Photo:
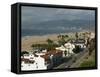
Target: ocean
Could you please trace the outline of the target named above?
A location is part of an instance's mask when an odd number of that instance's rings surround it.
[[[61,20],[57,21],[51,21],[45,22],[34,24],[28,24],[30,25],[26,24],[22,25],[22,31],[21,29],[22,33],[21,31],[22,37],[25,36],[35,36],[40,35],[55,34],[65,33],[76,32],[84,31],[88,30],[86,31],[90,30],[94,30],[95,28],[95,21],[94,20],[88,21],[90,20],[76,20],[70,21]],[[28,28],[23,28],[26,26]]]

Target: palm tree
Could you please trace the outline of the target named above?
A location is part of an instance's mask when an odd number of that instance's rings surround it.
[[[83,37],[83,39],[86,39],[86,34],[84,33],[82,33]]]
[[[78,32],[75,33],[76,40],[78,40]]]
[[[60,38],[61,40],[61,35],[60,34],[57,36],[59,40]]]
[[[47,44],[53,44],[53,40],[49,39],[45,40],[49,43]]]

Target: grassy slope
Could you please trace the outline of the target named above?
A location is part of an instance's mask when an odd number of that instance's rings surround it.
[[[94,52],[93,50],[92,55],[90,55],[90,56],[85,58],[84,60],[80,65],[80,67],[94,67],[95,65],[95,50]]]

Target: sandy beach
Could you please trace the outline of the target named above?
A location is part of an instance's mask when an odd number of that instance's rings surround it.
[[[49,35],[36,36],[28,36],[22,37],[21,48],[22,50],[20,51],[32,51],[32,49],[31,45],[34,44],[46,44],[47,43],[46,40],[49,39],[54,40],[52,41],[57,41],[58,39],[58,37],[56,37],[60,34],[47,34]],[[75,33],[65,33],[61,33],[61,35],[66,35],[67,34],[68,36],[75,37]],[[84,31],[80,32],[78,33],[84,33],[82,32]],[[93,33],[94,33],[94,32],[93,31]]]
[[[46,40],[49,39],[54,40],[52,41],[57,41],[58,39],[58,37],[57,37],[59,34],[47,34],[49,35],[36,36],[28,36],[22,37],[21,49],[23,49],[20,51],[32,51],[32,49],[31,45],[34,44],[46,44],[47,43]],[[60,33],[61,36],[62,35],[67,35],[65,34],[69,35],[72,35],[73,37],[73,33]]]
[[[58,40],[57,36],[59,35],[56,34],[51,34],[53,35],[49,35],[37,36],[26,36],[22,38],[22,42],[21,45],[22,49],[21,47],[22,51],[32,51],[32,49],[31,45],[34,44],[40,44],[47,43],[46,40],[49,39],[54,40],[52,41],[57,41]]]

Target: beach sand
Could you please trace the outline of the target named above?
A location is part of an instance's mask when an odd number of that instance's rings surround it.
[[[47,43],[46,40],[49,39],[54,40],[52,41],[57,41],[58,40],[57,36],[59,35],[56,34],[53,34],[51,35],[38,36],[27,36],[22,38],[21,47],[21,51],[32,51],[32,49],[31,45],[34,44],[46,44]]]

